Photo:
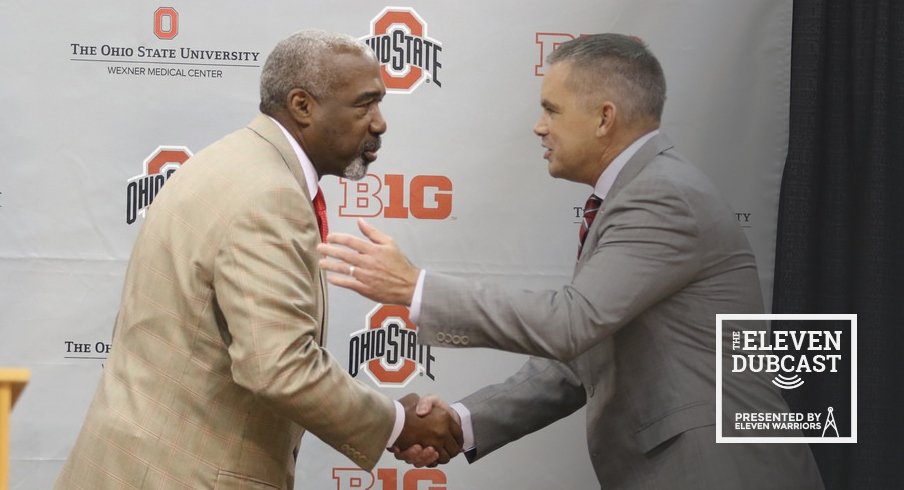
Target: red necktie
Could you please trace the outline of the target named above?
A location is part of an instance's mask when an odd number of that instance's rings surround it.
[[[318,186],[317,192],[313,200],[313,204],[320,232],[321,238],[324,243],[327,241],[328,230],[327,215],[325,201],[321,190]]]
[[[579,233],[579,240],[578,258],[580,258],[582,248],[588,232],[602,204],[602,199],[592,193],[586,202],[583,211],[583,218]]]

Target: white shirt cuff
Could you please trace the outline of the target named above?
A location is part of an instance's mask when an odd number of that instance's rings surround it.
[[[409,319],[417,325],[421,308],[421,302],[423,290],[423,284],[426,272],[426,269],[421,269],[411,301],[409,309]]]
[[[386,446],[387,448],[391,448],[395,443],[401,432],[404,426],[405,416],[405,410],[399,401],[393,401],[396,409],[395,423]]]
[[[474,437],[470,411],[462,404],[458,402],[451,405],[450,407],[457,412],[460,418],[463,437],[463,441],[462,450],[465,452],[470,451],[476,447]]]

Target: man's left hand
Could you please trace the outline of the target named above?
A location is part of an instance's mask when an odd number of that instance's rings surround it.
[[[321,269],[339,274],[331,274],[327,280],[334,285],[352,290],[376,302],[386,304],[410,305],[420,271],[404,255],[391,237],[371,226],[359,217],[357,225],[367,240],[343,233],[333,233],[328,236],[328,243],[318,245],[318,252],[324,257],[320,261]]]

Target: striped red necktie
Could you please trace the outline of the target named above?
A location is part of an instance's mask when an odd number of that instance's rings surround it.
[[[602,204],[602,199],[592,193],[586,202],[583,211],[583,218],[579,233],[579,247],[577,256],[580,258],[582,250],[588,231],[592,224]]]
[[[325,201],[321,190],[319,187],[313,201],[314,208],[322,241],[325,243],[329,232],[328,230],[327,215]]]

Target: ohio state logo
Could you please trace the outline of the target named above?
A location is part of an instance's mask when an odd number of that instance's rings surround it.
[[[370,35],[359,38],[373,50],[381,66],[382,77],[388,93],[410,94],[423,82],[432,82],[441,87],[438,72],[442,66],[438,58],[442,50],[441,43],[427,36],[427,24],[413,9],[405,7],[386,7],[371,21]]]
[[[169,40],[173,39],[178,35],[179,27],[179,18],[178,13],[173,7],[159,7],[154,14],[154,32],[157,38],[165,40]]]
[[[432,380],[436,379],[432,373],[432,364],[435,359],[431,352],[431,347],[419,345],[416,325],[410,320],[407,307],[395,305],[378,305],[367,315],[365,329],[352,333],[349,345],[349,374],[356,378],[361,367],[379,387],[404,387],[419,373],[425,374]]]
[[[144,172],[128,180],[126,192],[127,196],[127,211],[126,220],[127,224],[133,224],[139,216],[144,217],[148,206],[152,203],[155,197],[165,183],[182,164],[193,155],[188,148],[181,146],[160,146],[155,150],[144,160],[143,165]]]

